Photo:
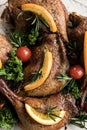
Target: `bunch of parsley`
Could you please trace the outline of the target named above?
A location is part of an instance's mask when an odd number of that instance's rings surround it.
[[[5,130],[11,130],[11,129],[13,126],[14,125],[18,122],[18,119],[14,114],[10,108],[11,107],[4,106],[6,107],[3,107],[0,111],[0,127]]]
[[[22,64],[21,60],[20,60],[17,58],[15,50],[14,50],[10,52],[9,55],[9,59],[6,63],[0,70],[0,76],[3,76],[5,79],[10,80],[17,82],[21,81],[23,78],[23,76],[22,67],[23,69]]]

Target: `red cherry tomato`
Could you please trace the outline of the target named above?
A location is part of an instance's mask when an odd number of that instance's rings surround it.
[[[75,79],[79,79],[83,77],[84,73],[84,69],[79,65],[74,65],[76,66],[71,67],[70,72],[70,76]]]
[[[85,103],[84,106],[84,110],[87,114],[87,103]]]
[[[18,48],[16,52],[17,57],[23,62],[26,62],[30,59],[31,55],[31,51],[28,47],[24,46],[22,46]]]

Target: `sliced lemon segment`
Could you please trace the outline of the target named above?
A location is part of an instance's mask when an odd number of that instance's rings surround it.
[[[53,125],[59,123],[64,117],[66,113],[66,111],[60,110],[62,111],[56,110],[55,113],[57,116],[55,116],[55,120],[54,120],[48,116],[46,115],[48,114],[44,114],[42,113],[37,111],[26,103],[25,104],[25,108],[30,117],[36,121],[37,122],[44,125]]]
[[[57,31],[56,23],[54,22],[53,18],[49,12],[43,7],[39,5],[35,4],[30,4],[32,3],[28,4],[23,4],[22,6],[22,10],[25,11],[29,11],[41,17],[41,18],[45,20],[45,22],[49,25],[50,29],[50,31],[55,32]]]
[[[42,67],[40,70],[41,74],[41,76],[37,78],[38,79],[30,83],[24,87],[25,91],[31,90],[36,88],[43,84],[45,80],[46,80],[50,73],[52,65],[53,60],[52,59],[52,53],[48,50],[46,50],[44,57],[44,59]]]

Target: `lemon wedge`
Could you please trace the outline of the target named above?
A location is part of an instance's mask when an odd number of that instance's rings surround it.
[[[55,114],[58,115],[54,118],[56,119],[54,120],[48,116],[46,115],[48,114],[44,114],[42,113],[37,111],[26,103],[25,102],[25,107],[26,111],[32,119],[33,119],[37,122],[44,125],[53,125],[59,123],[64,117],[66,113],[66,111],[60,110],[62,111],[56,110],[55,109]]]
[[[57,28],[52,16],[51,15],[45,8],[39,5],[30,3],[31,4],[23,4],[22,6],[22,10],[25,11],[29,11],[41,17],[41,18],[45,20],[45,22],[49,25],[50,29],[50,31],[55,32],[57,31]]]
[[[42,67],[40,70],[41,74],[41,76],[37,78],[38,79],[30,83],[24,87],[25,91],[31,90],[36,88],[43,84],[45,80],[46,80],[50,73],[52,65],[52,60],[53,62],[52,57],[52,53],[48,50],[47,49],[44,55],[44,59]]]

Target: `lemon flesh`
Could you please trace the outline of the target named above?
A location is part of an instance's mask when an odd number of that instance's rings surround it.
[[[46,50],[44,57],[43,65],[41,69],[39,70],[42,72],[41,76],[37,78],[38,79],[30,83],[24,87],[25,91],[31,90],[36,88],[43,84],[45,80],[46,80],[50,73],[52,65],[53,60],[52,59],[52,53],[48,50]]]
[[[25,107],[26,111],[32,119],[33,119],[37,122],[44,125],[53,125],[59,123],[64,117],[66,113],[66,112],[62,110],[60,111],[58,111],[60,110],[56,111],[56,115],[57,113],[58,117],[55,117],[55,120],[52,119],[45,114],[42,113],[37,111],[26,103],[25,102]]]
[[[56,24],[53,19],[53,18],[49,12],[43,7],[39,5],[35,4],[30,4],[32,3],[28,4],[23,4],[22,6],[22,10],[25,11],[29,11],[39,16],[43,19],[44,19],[47,24],[49,25],[50,29],[50,31],[55,32],[57,32],[57,28]]]

